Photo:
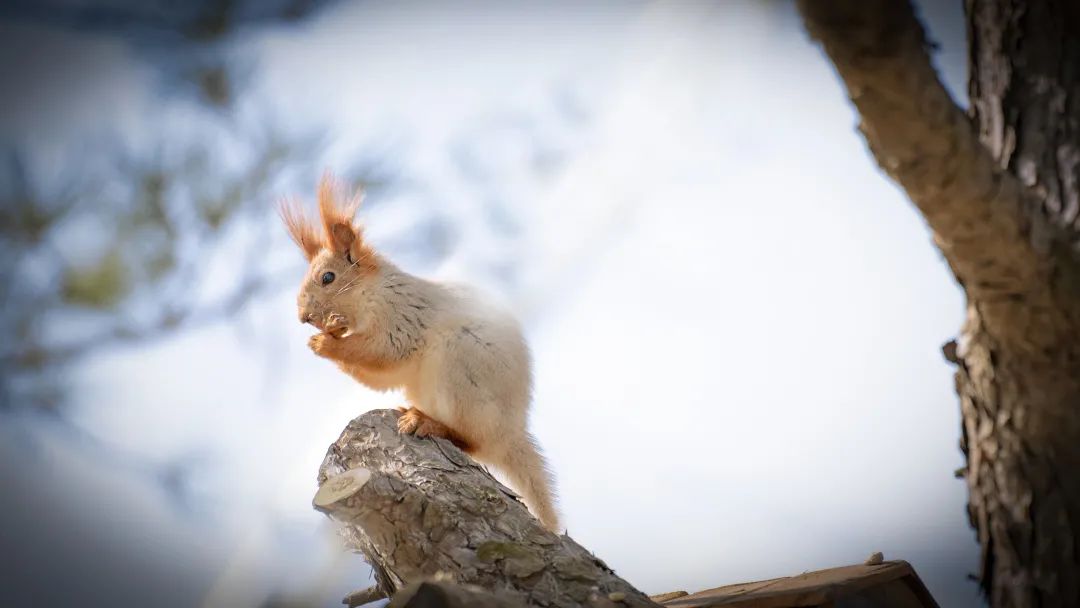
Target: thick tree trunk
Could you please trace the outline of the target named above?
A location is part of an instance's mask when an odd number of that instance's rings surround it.
[[[967,317],[958,344],[947,345],[946,356],[958,365],[956,384],[961,403],[970,515],[982,548],[981,582],[994,607],[1080,606],[1080,256],[1077,244],[1080,239],[1080,6],[1074,1],[968,0],[972,71],[971,98],[978,129],[949,98],[929,62],[924,34],[907,0],[799,0],[810,35],[820,41],[839,72],[862,119],[860,127],[881,168],[903,186],[934,232],[935,240],[967,295]]]
[[[967,0],[971,111],[982,141],[1000,168],[1016,176],[1036,200],[1029,212],[1053,225],[1051,240],[1044,249],[1041,289],[1016,294],[1018,310],[1005,319],[1011,332],[983,320],[983,303],[972,302],[962,336],[968,345],[961,357],[956,379],[964,416],[964,443],[968,457],[969,511],[984,552],[980,579],[994,606],[1080,606],[1080,311],[1080,275],[1074,262],[1080,235],[1080,4],[1073,0]]]
[[[409,584],[449,575],[458,585],[476,585],[493,594],[490,605],[569,606],[615,607],[620,606],[654,607],[658,606],[566,535],[558,536],[544,529],[513,493],[448,441],[398,434],[395,411],[381,410],[367,413],[352,421],[329,450],[319,473],[320,489],[315,498],[314,505],[342,523],[346,543],[364,554],[374,569],[380,586],[390,596]],[[443,588],[448,599],[470,592],[468,587],[457,590]],[[430,586],[423,593],[436,593]]]

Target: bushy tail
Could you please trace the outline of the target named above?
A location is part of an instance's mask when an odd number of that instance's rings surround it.
[[[520,441],[510,442],[507,449],[496,455],[493,464],[505,474],[514,490],[520,493],[529,509],[549,531],[561,533],[559,518],[554,502],[553,477],[533,437],[527,433]]]

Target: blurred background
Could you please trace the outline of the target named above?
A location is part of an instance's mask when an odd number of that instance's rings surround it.
[[[875,551],[911,561],[943,607],[981,605],[971,581],[978,550],[965,516],[958,404],[940,346],[955,335],[963,318],[963,298],[909,201],[877,169],[855,128],[856,118],[825,56],[807,39],[792,3],[779,1],[467,3],[294,0],[101,1],[13,0],[0,5],[0,253],[0,304],[0,589],[5,605],[323,606],[370,582],[367,565],[342,551],[329,522],[309,507],[321,457],[348,420],[369,409],[399,405],[401,396],[368,391],[308,351],[293,299],[306,265],[275,217],[275,202],[288,194],[312,199],[317,178],[326,168],[368,193],[360,216],[376,246],[411,273],[477,284],[521,316],[535,353],[537,385],[532,425],[554,468],[569,533],[644,591],[693,590],[859,562]],[[957,102],[967,104],[962,3],[925,1],[919,7],[939,48],[934,58]]]

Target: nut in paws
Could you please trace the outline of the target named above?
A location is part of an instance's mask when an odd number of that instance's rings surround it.
[[[335,338],[342,338],[348,336],[351,332],[349,325],[348,320],[345,316],[338,313],[331,313],[327,318],[324,332]]]

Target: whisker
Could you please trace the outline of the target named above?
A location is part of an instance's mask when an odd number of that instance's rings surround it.
[[[343,293],[352,287],[353,287],[356,282],[362,278],[361,276],[357,276],[347,284],[339,290],[335,295],[339,295]],[[354,269],[362,259],[358,259],[350,264],[347,269]]]
[[[361,277],[357,276],[343,287],[339,289],[336,295],[340,295],[355,285],[360,278]]]

